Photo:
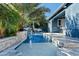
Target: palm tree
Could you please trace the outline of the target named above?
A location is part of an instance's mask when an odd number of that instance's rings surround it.
[[[18,31],[19,27],[19,23],[17,22],[19,22],[21,18],[17,10],[12,8],[14,7],[10,4],[0,4],[0,22],[1,20],[0,25],[0,34],[1,38],[3,35],[4,37],[6,33],[7,35],[10,34],[10,35],[13,34],[13,33]],[[4,29],[4,30],[3,31],[3,29]],[[5,34],[4,35],[4,33],[5,33]]]

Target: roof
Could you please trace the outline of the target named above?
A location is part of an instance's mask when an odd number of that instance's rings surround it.
[[[73,3],[64,3],[52,14],[53,15],[48,18],[49,21],[53,18],[58,14],[61,12],[70,5]]]

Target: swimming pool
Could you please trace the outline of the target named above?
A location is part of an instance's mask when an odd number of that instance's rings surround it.
[[[11,50],[7,50],[9,51],[5,54],[2,55],[9,56],[57,56],[58,55],[58,51],[59,51],[58,47],[55,46],[54,43],[51,43],[53,42],[46,37],[42,35],[44,34],[40,33],[35,33],[33,34],[28,36],[28,40],[27,38],[26,41],[25,41],[21,44],[15,49]]]
[[[18,55],[25,56],[56,56],[57,54],[57,47],[51,42],[53,41],[46,39],[48,38],[42,35],[44,34],[40,33],[36,33],[29,35],[28,39],[22,43],[19,47],[16,48],[17,51],[21,53]],[[30,41],[31,39],[31,43]]]

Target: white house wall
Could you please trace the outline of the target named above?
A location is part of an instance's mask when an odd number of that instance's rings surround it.
[[[66,31],[66,35],[71,37],[75,37],[79,38],[79,2],[78,4],[76,3],[75,3],[71,5],[65,10],[65,25]]]
[[[52,32],[52,20],[50,20],[48,24],[49,33],[50,32]]]

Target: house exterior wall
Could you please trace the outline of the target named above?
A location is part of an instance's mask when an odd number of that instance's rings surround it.
[[[61,33],[62,32],[62,28],[59,26],[58,25],[58,19],[53,19],[55,20],[50,20],[48,24],[48,26],[49,32],[56,33]]]
[[[55,33],[60,33],[61,31],[60,27],[58,27],[57,21],[58,23],[57,19],[56,19],[52,21],[52,32]]]
[[[76,3],[71,5],[66,9],[65,10],[65,25],[66,31],[66,35],[70,37],[74,37],[79,38],[79,4]]]
[[[51,32],[52,32],[52,21],[51,19],[48,23],[48,31]]]

